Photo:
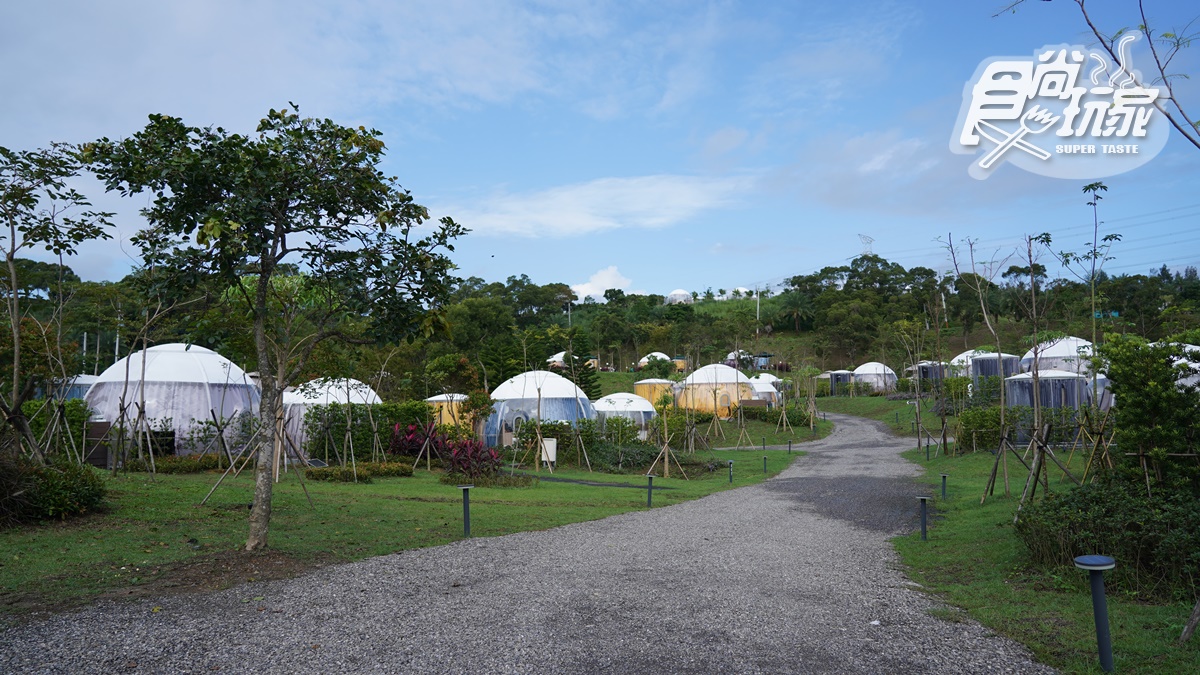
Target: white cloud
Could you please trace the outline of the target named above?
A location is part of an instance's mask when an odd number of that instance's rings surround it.
[[[619,289],[626,292],[632,284],[631,280],[620,273],[617,266],[613,265],[597,271],[592,275],[587,282],[571,285],[572,289],[580,299],[590,296],[598,300],[603,300],[604,291],[611,289]]]
[[[498,193],[472,206],[442,206],[438,211],[453,214],[454,219],[477,233],[487,235],[514,235],[528,237],[565,237],[623,228],[663,228],[683,223],[705,211],[727,207],[751,186],[752,181],[744,177],[711,178],[673,175],[655,175],[627,178],[606,178],[522,194]]]

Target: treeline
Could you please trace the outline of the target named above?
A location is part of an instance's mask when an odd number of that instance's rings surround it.
[[[1100,333],[1132,334],[1152,342],[1200,328],[1200,276],[1195,268],[1142,275],[1096,275],[1096,313],[1092,312],[1091,284],[1064,278],[1051,279],[1045,266],[1012,267],[991,280],[969,274],[940,276],[928,267],[907,268],[869,253],[842,265],[790,278],[781,289],[761,289],[759,297],[716,300],[724,290],[700,292],[693,304],[667,304],[660,295],[628,295],[617,289],[607,291],[603,302],[577,297],[566,283],[537,284],[523,274],[497,283],[473,277],[458,282],[425,333],[400,342],[367,333],[363,317],[343,316],[339,328],[345,339],[325,341],[315,349],[300,378],[346,376],[369,382],[388,400],[421,398],[444,392],[490,388],[526,369],[545,368],[546,357],[561,351],[596,357],[601,367],[625,370],[651,350],[689,357],[694,366],[721,360],[734,349],[773,352],[777,361],[835,369],[875,359],[900,367],[917,358],[948,358],[968,348],[993,342],[982,333],[983,309],[990,313],[1007,351],[1021,352],[1029,346],[1033,318],[1025,300],[1036,286],[1038,330],[1091,336],[1095,319]],[[229,290],[211,282],[195,286],[190,295],[164,302],[144,270],[116,282],[81,282],[69,267],[20,260],[19,292],[29,319],[23,370],[52,379],[58,371],[94,373],[144,344],[186,341],[214,349],[249,371],[258,369],[247,318],[228,299]],[[74,361],[57,369],[50,357],[57,339]],[[61,312],[61,336],[37,332],[55,312]],[[567,372],[588,389],[595,389],[591,374]],[[11,368],[9,351],[0,347],[0,366]]]

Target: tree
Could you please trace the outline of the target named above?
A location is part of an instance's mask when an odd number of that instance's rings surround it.
[[[1136,73],[1129,73],[1135,77],[1133,87],[1160,85],[1166,89],[1166,95],[1159,95],[1153,104],[1168,119],[1169,123],[1195,147],[1200,150],[1200,123],[1188,113],[1173,86],[1174,80],[1187,79],[1187,74],[1171,72],[1171,64],[1182,50],[1190,46],[1200,35],[1200,31],[1195,30],[1196,18],[1187,19],[1183,26],[1176,30],[1159,31],[1148,17],[1142,0],[1137,0],[1137,23],[1133,30],[1143,33],[1146,37],[1153,63],[1153,76],[1150,83],[1136,78]],[[1081,14],[1089,29],[1115,64],[1123,61],[1117,53],[1119,39],[1132,30],[1127,26],[1108,33],[1099,28],[1093,20],[1086,5],[1086,0],[1072,0],[1078,5]],[[1027,0],[1013,0],[996,14],[1013,11]]]
[[[67,144],[54,144],[50,148],[31,151],[16,151],[0,146],[0,238],[3,242],[7,273],[7,306],[12,343],[11,386],[7,396],[0,397],[0,410],[28,447],[28,451],[39,461],[45,460],[22,412],[22,404],[31,394],[34,381],[22,376],[21,361],[22,350],[21,329],[22,318],[18,254],[27,249],[42,248],[56,255],[74,255],[79,245],[87,240],[112,238],[107,231],[109,214],[89,210],[91,203],[66,182],[77,175],[81,165],[78,148]]]
[[[251,510],[246,550],[266,547],[271,509],[273,458],[282,414],[281,393],[303,369],[314,348],[326,339],[345,337],[338,331],[344,318],[358,315],[368,321],[372,335],[396,338],[431,332],[440,324],[435,312],[453,287],[452,264],[444,254],[465,230],[448,217],[426,231],[418,228],[429,219],[428,211],[377,168],[385,150],[379,131],[339,126],[331,120],[306,119],[287,109],[271,110],[252,136],[230,133],[219,127],[188,127],[178,118],[153,114],[145,129],[122,141],[98,140],[84,154],[108,189],[125,195],[152,192],[153,203],[142,211],[149,224],[134,238],[147,264],[164,272],[164,289],[178,289],[216,276],[236,291],[230,295],[251,318],[262,388],[261,418],[264,426],[257,459],[255,497]],[[271,308],[278,288],[272,279],[290,264],[298,265],[307,277],[299,297],[306,306],[306,320],[313,330],[297,343],[274,334]]]

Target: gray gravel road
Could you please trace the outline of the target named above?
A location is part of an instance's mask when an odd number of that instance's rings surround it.
[[[1053,671],[1033,661],[1026,649],[971,622],[946,622],[928,614],[938,605],[902,576],[888,537],[914,527],[916,468],[897,456],[911,442],[892,438],[870,421],[831,415],[839,426],[828,439],[803,446],[810,453],[772,481],[683,504],[544,531],[470,541],[327,568],[298,579],[245,585],[222,592],[131,602],[106,601],[79,612],[55,616],[0,632],[0,672],[97,673],[154,672],[352,673],[363,672],[442,673],[1032,673]]]

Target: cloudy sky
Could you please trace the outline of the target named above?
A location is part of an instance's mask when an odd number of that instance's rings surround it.
[[[872,251],[896,262],[945,270],[950,266],[940,240],[973,237],[987,254],[1010,252],[1025,234],[1051,233],[1060,247],[1079,251],[1091,237],[1091,213],[1078,180],[1044,178],[1004,164],[983,182],[967,176],[973,158],[949,149],[965,86],[983,60],[999,55],[1027,56],[1045,45],[1092,43],[1073,1],[1029,2],[1016,12],[993,18],[1004,2],[945,0],[922,2],[520,2],[453,0],[352,2],[80,2],[5,3],[0,9],[0,145],[22,149],[131,134],[154,112],[249,133],[268,109],[297,102],[303,114],[380,129],[389,148],[385,168],[436,215],[450,215],[473,230],[453,254],[462,274],[497,280],[525,272],[537,283],[565,282],[591,294],[611,287],[657,293],[775,284],[788,276],[844,263],[865,249],[859,234],[872,238]],[[1119,274],[1200,264],[1200,151],[1173,135],[1162,153],[1139,169],[1107,178],[1101,231],[1124,235],[1106,269]],[[89,246],[70,264],[86,279],[118,279],[136,262],[136,251],[124,240],[139,228],[138,203],[103,195],[97,182],[79,182],[101,207],[118,212],[119,242]],[[1193,18],[1190,0],[1146,2],[1165,29]],[[1200,84],[1180,80],[1176,94],[1200,113]],[[1099,13],[1097,22],[1113,29],[1138,23],[1135,16]],[[1176,69],[1200,76],[1200,50],[1179,56]]]

